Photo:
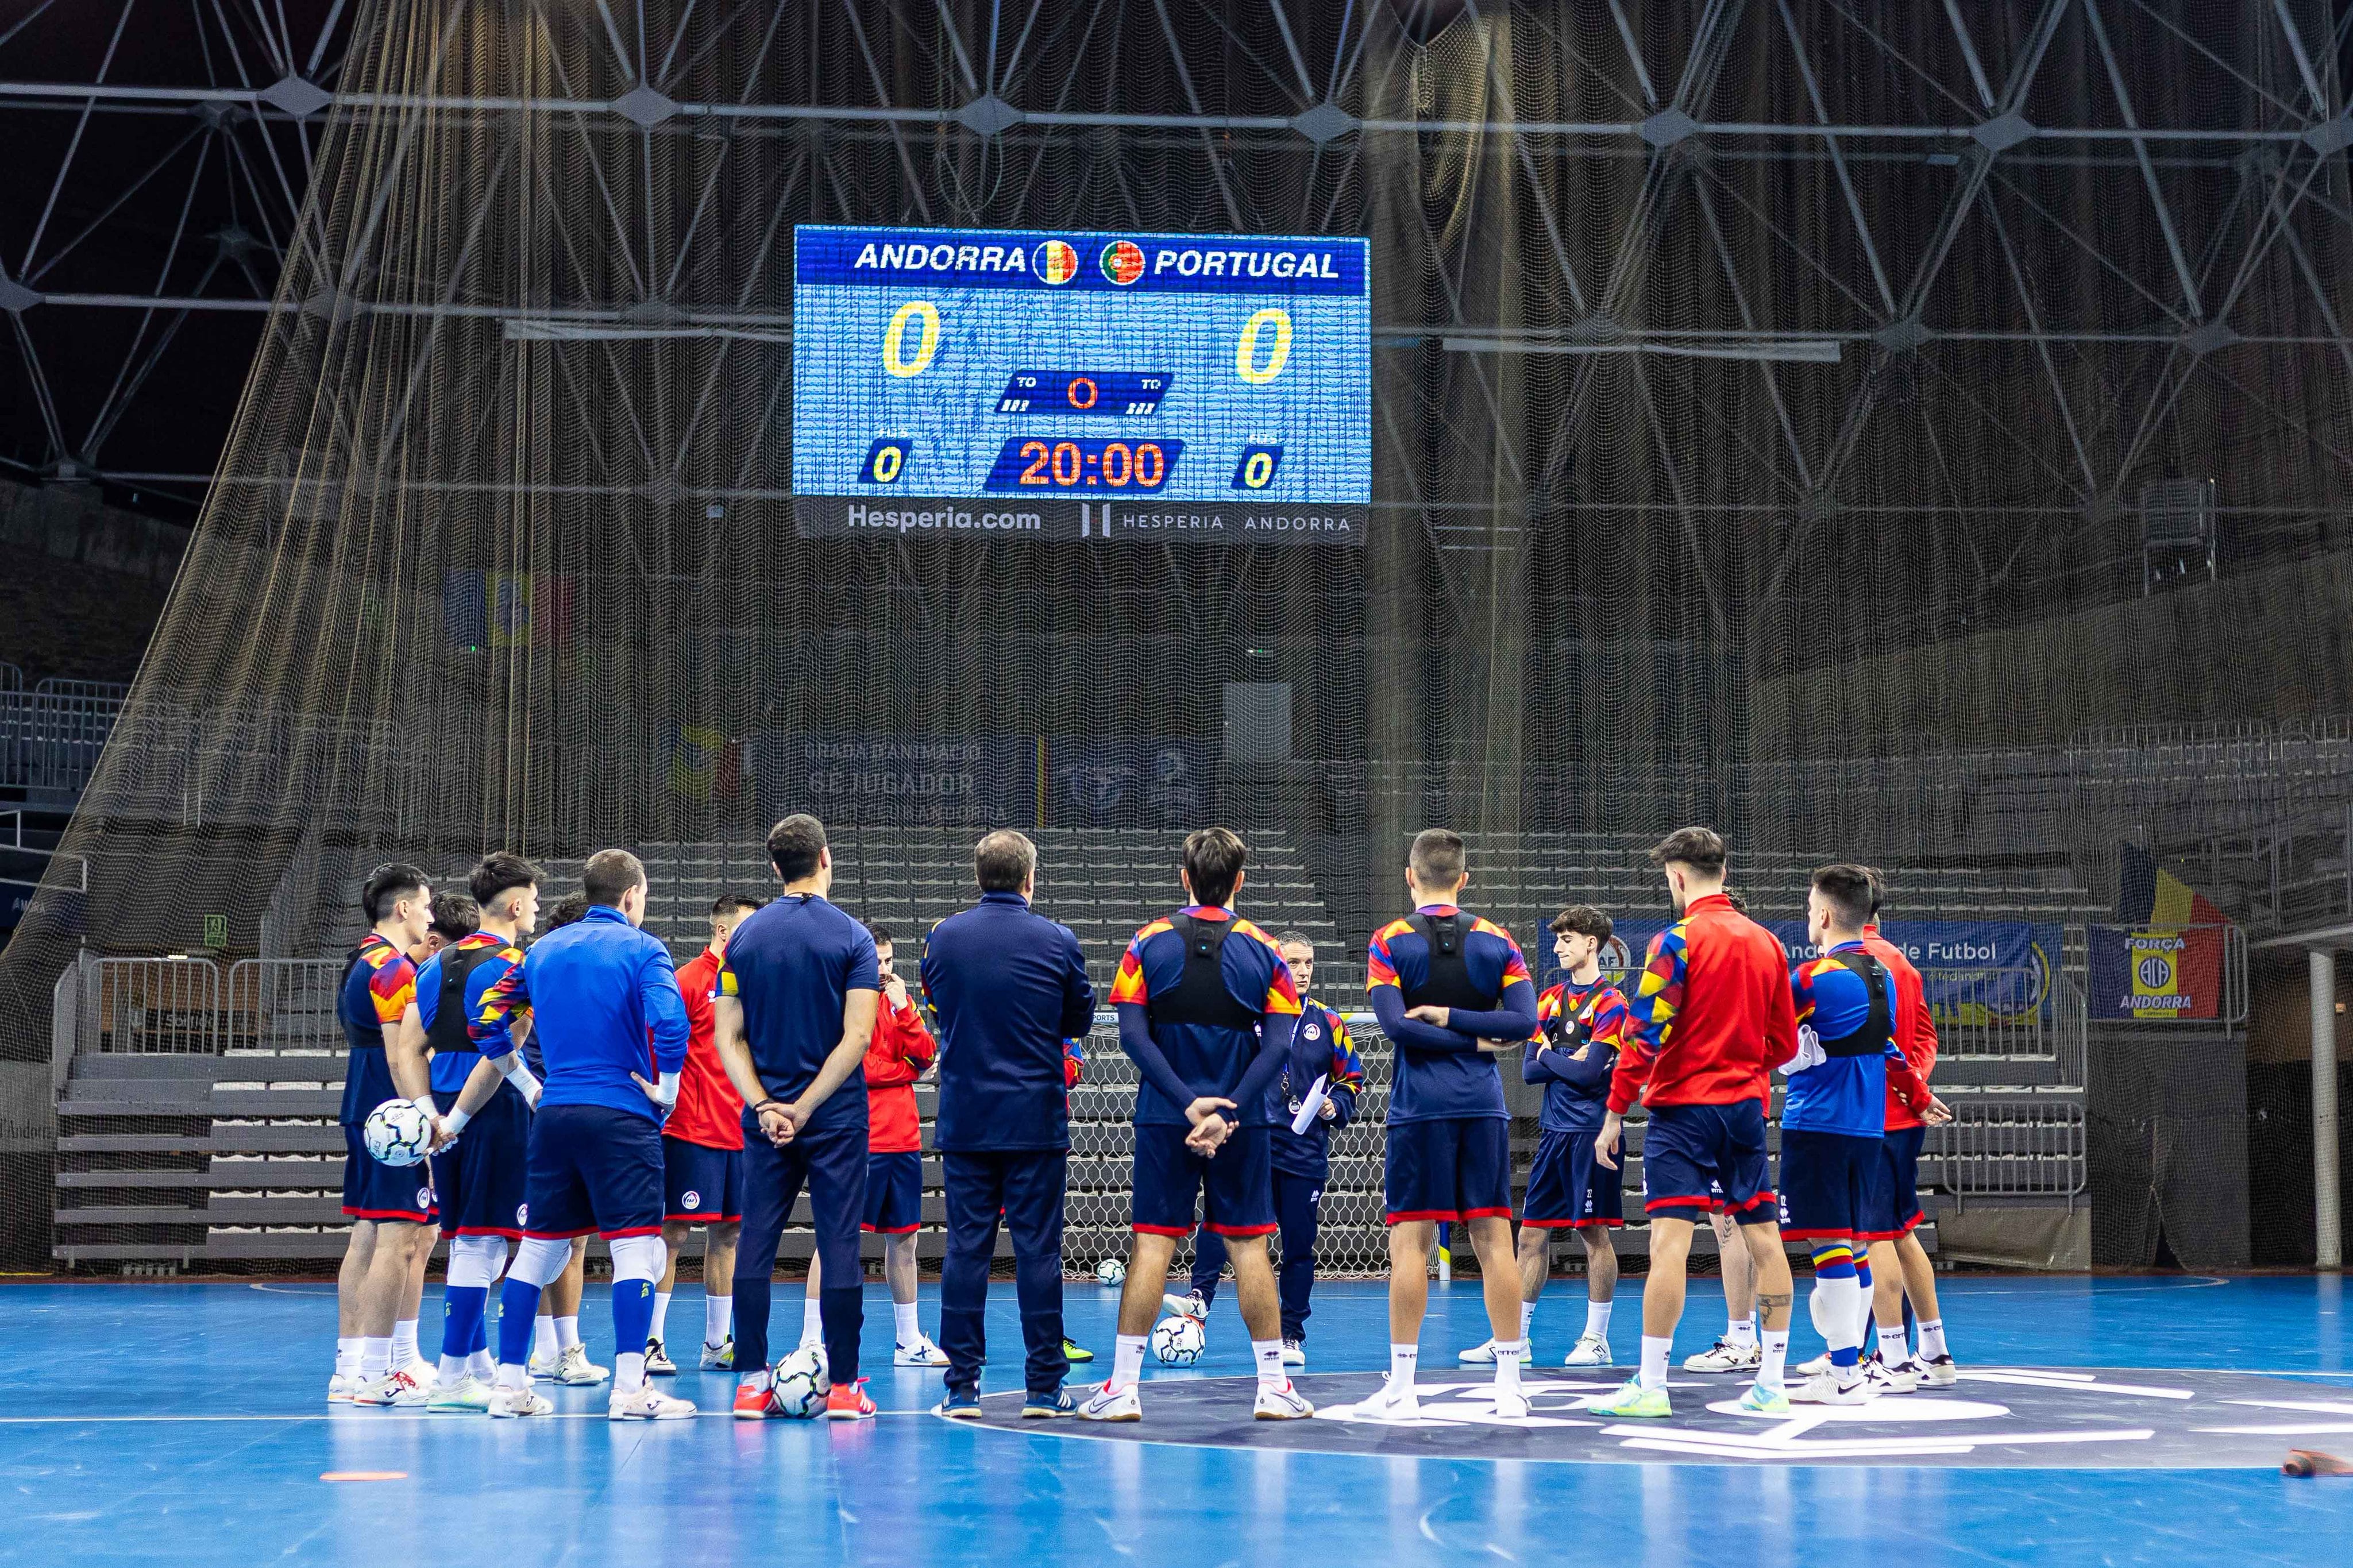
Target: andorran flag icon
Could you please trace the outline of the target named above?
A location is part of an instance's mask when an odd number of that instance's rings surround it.
[[[1079,255],[1073,247],[1062,240],[1048,240],[1037,247],[1032,258],[1033,270],[1039,279],[1050,286],[1068,283],[1077,273],[1080,263]]]

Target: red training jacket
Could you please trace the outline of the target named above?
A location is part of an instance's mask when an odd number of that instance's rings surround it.
[[[703,1147],[736,1151],[744,1147],[741,1120],[744,1103],[729,1079],[715,1047],[712,992],[720,960],[707,946],[697,957],[678,968],[677,978],[689,1023],[690,1038],[676,1105],[662,1130],[665,1135]]]
[[[1883,938],[1875,923],[1863,928],[1863,950],[1878,959],[1893,974],[1896,998],[1895,1040],[1925,1091],[1937,1055],[1938,1038],[1931,1012],[1926,1001],[1924,977],[1899,948]],[[1899,1094],[1896,1076],[1889,1075],[1884,1123],[1889,1131],[1922,1126],[1925,1121]]]
[[[938,1048],[911,996],[903,1008],[892,1009],[884,993],[877,1016],[874,1031],[862,1063],[869,1096],[869,1152],[879,1153],[921,1151],[921,1134],[913,1084],[934,1061]]]
[[[1770,1072],[1797,1055],[1798,1039],[1787,952],[1771,931],[1734,910],[1727,899],[1717,893],[1691,900],[1683,918],[1651,940],[1643,972],[1628,1002],[1633,1030],[1620,1056],[1607,1104],[1621,1115],[1640,1094],[1646,1105],[1733,1105],[1748,1099],[1769,1104]]]

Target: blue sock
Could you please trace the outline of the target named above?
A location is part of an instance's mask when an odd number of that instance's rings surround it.
[[[444,1289],[444,1333],[441,1354],[462,1359],[474,1348],[474,1341],[484,1333],[488,1292],[487,1287],[452,1287]]]
[[[653,1281],[640,1279],[616,1280],[613,1289],[613,1314],[618,1353],[643,1351],[650,1330],[653,1311]]]
[[[534,1323],[542,1288],[522,1282],[510,1276],[501,1289],[498,1363],[502,1366],[524,1366],[528,1363]]]

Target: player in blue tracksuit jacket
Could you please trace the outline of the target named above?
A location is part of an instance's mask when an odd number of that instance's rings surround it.
[[[653,1284],[663,1273],[663,1159],[659,1129],[676,1096],[690,1031],[670,955],[663,942],[638,929],[648,897],[644,868],[633,854],[607,849],[589,858],[582,879],[590,908],[580,922],[546,934],[484,994],[469,1033],[479,1051],[510,1081],[525,1072],[509,1025],[519,1007],[531,1006],[546,1070],[530,1134],[522,1246],[502,1289],[498,1371],[490,1415],[513,1416],[551,1414],[553,1405],[532,1393],[525,1365],[541,1289],[563,1272],[574,1237],[596,1230],[607,1239],[612,1258],[617,1353],[609,1414],[614,1419],[668,1419],[693,1415],[691,1404],[661,1394],[645,1382],[643,1349],[651,1324]]]
[[[1287,932],[1276,940],[1303,998],[1280,1076],[1271,1090],[1272,1184],[1282,1254],[1279,1280],[1284,1362],[1292,1365],[1304,1365],[1303,1341],[1315,1267],[1314,1251],[1321,1200],[1329,1174],[1329,1140],[1352,1121],[1365,1072],[1342,1015],[1307,996],[1314,964],[1313,943],[1303,935]],[[1206,1231],[1198,1237],[1188,1296],[1165,1298],[1168,1310],[1204,1319],[1215,1298],[1219,1278],[1227,1262],[1227,1248],[1216,1231]],[[1319,1111],[1303,1133],[1292,1131],[1303,1101],[1319,1077],[1325,1082]]]

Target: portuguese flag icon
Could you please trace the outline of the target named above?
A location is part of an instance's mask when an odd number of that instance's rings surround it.
[[[1061,240],[1048,240],[1038,246],[1032,260],[1035,274],[1045,283],[1055,285],[1066,284],[1076,275],[1080,263],[1079,255],[1072,246]]]

